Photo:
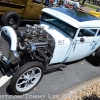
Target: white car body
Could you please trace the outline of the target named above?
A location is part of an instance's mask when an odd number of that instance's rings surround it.
[[[0,58],[3,69],[10,69],[5,75],[0,78],[0,83],[1,81],[0,87],[2,86],[12,77],[11,81],[10,82],[10,87],[13,92],[18,95],[19,94],[23,94],[28,92],[34,88],[38,83],[42,79],[44,71],[63,67],[64,64],[61,63],[64,63],[74,61],[84,58],[92,54],[93,52],[94,58],[97,57],[97,59],[100,59],[100,21],[99,19],[88,14],[87,13],[69,9],[65,8],[45,8],[41,11],[43,12],[41,19],[40,25],[33,25],[35,26],[27,25],[25,32],[19,31],[16,36],[16,31],[15,33],[14,29],[9,26],[5,26],[1,28],[1,40],[3,40],[1,43],[5,43],[4,46],[1,45],[2,48],[7,46],[6,42],[10,41],[6,38],[5,34],[6,35],[10,38],[11,42],[9,46],[11,46],[10,48],[8,47],[0,52]],[[3,54],[8,54],[8,57],[7,57]],[[5,51],[9,51],[10,52],[5,53]],[[10,74],[13,72],[15,74]]]
[[[83,14],[82,18],[83,21],[79,21],[80,19],[78,20],[68,15],[65,12],[71,11],[70,9],[64,8],[44,8],[42,11],[42,12],[54,17],[55,18],[59,19],[59,20],[64,22],[68,24],[77,29],[76,33],[73,34],[75,34],[74,38],[69,37],[65,32],[53,25],[51,25],[51,24],[44,21],[41,21],[41,24],[50,35],[54,38],[55,42],[55,47],[53,55],[53,57],[50,62],[50,64],[62,62],[69,62],[81,59],[88,56],[94,52],[100,45],[100,38],[99,34],[97,37],[97,35],[100,29],[100,20],[92,16],[85,13],[85,14],[89,16],[86,16],[93,19],[86,19],[84,20],[84,12],[76,11],[77,10],[72,10],[72,14],[73,13],[78,12],[79,14],[81,13]],[[79,36],[78,38],[78,35],[81,29],[83,30],[85,29],[90,32],[91,32],[91,33],[95,31],[95,35],[93,36]],[[84,42],[81,42],[81,39],[84,39]],[[78,17],[76,14],[75,17]]]

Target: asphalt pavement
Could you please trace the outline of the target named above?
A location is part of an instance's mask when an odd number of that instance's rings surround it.
[[[11,81],[8,81],[5,85],[0,88],[0,100],[28,100],[26,99],[31,100],[48,100],[54,98],[56,98],[55,95],[61,93],[63,91],[76,85],[83,82],[96,77],[99,76],[100,76],[100,67],[92,65],[92,64],[88,62],[84,59],[79,61],[66,65],[66,68],[61,69],[52,71],[47,73],[46,72],[42,80],[37,87],[27,94],[26,94],[21,97],[20,95],[19,97],[12,94],[11,90],[10,92],[9,83]]]

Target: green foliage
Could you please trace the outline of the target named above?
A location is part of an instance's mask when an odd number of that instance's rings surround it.
[[[87,3],[85,3],[86,6],[91,8],[96,9],[100,7]]]

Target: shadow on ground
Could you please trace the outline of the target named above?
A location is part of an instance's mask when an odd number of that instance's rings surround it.
[[[10,88],[10,85],[8,85],[6,89],[6,92],[10,95],[14,95]]]

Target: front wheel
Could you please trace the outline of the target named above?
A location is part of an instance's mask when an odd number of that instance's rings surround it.
[[[37,62],[28,62],[28,63],[24,65],[16,71],[16,72],[12,78],[10,82],[10,87],[13,93],[16,94],[23,94],[28,92],[34,88],[41,80],[43,76],[44,73],[43,68],[41,63]]]

